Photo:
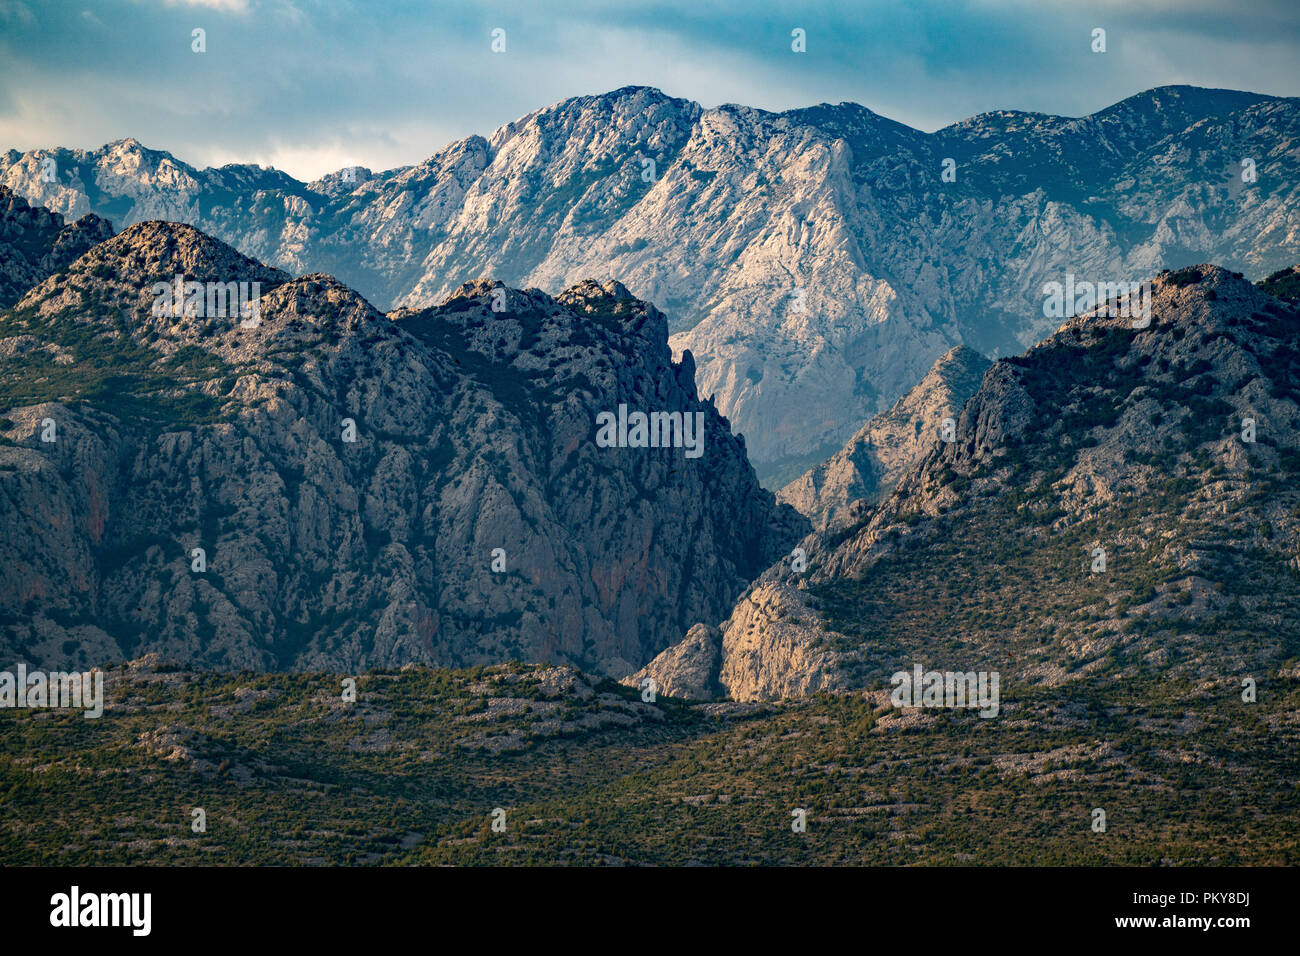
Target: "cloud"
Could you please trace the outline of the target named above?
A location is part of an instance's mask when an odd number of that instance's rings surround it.
[[[197,165],[241,160],[274,164],[304,179],[353,163],[377,169],[420,162],[452,139],[492,129],[557,100],[632,84],[651,85],[710,107],[731,101],[773,110],[849,99],[912,126],[931,130],[982,111],[1004,107],[1081,116],[1155,85],[1186,83],[1284,95],[1300,95],[1300,12],[1294,3],[1136,0],[1044,4],[1022,0],[814,3],[777,0],[759,7],[739,0],[602,0],[481,4],[463,0],[374,4],[341,0],[100,0],[88,17],[82,4],[0,2],[0,147],[76,146],[89,149],[130,135]],[[797,25],[807,31],[807,53],[790,51],[790,30]],[[207,53],[192,53],[190,31],[199,25],[207,31]],[[1091,29],[1107,29],[1108,53],[1090,52]],[[490,30],[507,30],[507,53],[491,53]]]
[[[168,7],[180,7],[203,8],[217,11],[244,14],[250,10],[248,0],[164,0],[164,5]]]
[[[15,24],[30,25],[36,23],[36,18],[30,9],[23,3],[18,0],[0,0],[0,22]]]

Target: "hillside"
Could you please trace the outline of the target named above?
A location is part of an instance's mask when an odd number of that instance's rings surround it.
[[[1273,683],[1254,708],[1240,703],[1189,713],[1186,696],[1200,691],[1179,680],[1096,694],[1020,693],[998,721],[952,711],[900,715],[879,697],[839,696],[770,705],[645,703],[635,691],[556,667],[503,667],[450,671],[413,667],[359,676],[355,704],[341,700],[339,674],[195,674],[148,658],[108,671],[104,718],[45,711],[0,711],[1,864],[192,865],[916,865],[1294,865],[1300,861],[1300,828],[1295,783],[1300,772],[1295,723],[1300,687]],[[790,832],[794,808],[807,810],[807,832]],[[1093,809],[1107,810],[1107,833],[1091,831]],[[194,831],[195,809],[203,809],[205,830]],[[499,807],[506,831],[490,827]]]
[[[862,508],[848,526],[804,539],[808,568],[798,575],[785,560],[766,571],[718,629],[705,622],[693,634],[690,660],[673,648],[645,670],[671,686],[676,671],[719,675],[705,691],[749,701],[824,690],[888,688],[888,676],[917,662],[943,670],[1000,672],[1004,697],[1040,692],[1064,697],[1181,683],[1196,706],[1219,710],[1239,698],[1245,678],[1280,694],[1300,676],[1300,386],[1300,314],[1294,305],[1258,290],[1236,273],[1205,265],[1157,277],[1148,329],[1096,313],[1077,317],[1025,355],[996,362],[957,419],[955,443],[937,443],[879,506]]]
[[[482,280],[465,285],[436,307],[386,316],[329,275],[290,278],[187,226],[149,221],[131,227],[33,288],[0,319],[0,345],[16,357],[0,367],[0,509],[9,517],[0,528],[0,655],[52,666],[98,666],[155,651],[194,666],[250,670],[395,667],[410,662],[464,665],[516,660],[567,662],[597,672],[625,673],[673,642],[697,619],[722,614],[748,582],[808,529],[805,521],[758,486],[743,447],[710,403],[698,400],[690,355],[672,362],[664,316],[616,283],[582,282],[555,298]],[[597,416],[621,407],[698,418],[697,449],[600,447]],[[209,314],[156,314],[154,285],[178,274],[202,283],[242,282],[260,295],[256,320]]]

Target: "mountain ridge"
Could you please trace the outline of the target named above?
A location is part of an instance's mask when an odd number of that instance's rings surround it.
[[[945,660],[960,671],[1000,670],[1005,691],[1108,685],[1148,674],[1153,661],[1189,682],[1293,677],[1300,672],[1299,630],[1300,500],[1295,491],[1300,465],[1300,311],[1219,266],[1202,265],[1157,276],[1149,327],[1097,311],[1072,318],[1024,355],[996,361],[957,417],[954,443],[935,443],[881,503],[861,503],[849,522],[803,539],[804,569],[785,559],[761,574],[722,625],[700,624],[628,681],[649,677],[692,696],[748,700],[881,687],[885,676],[913,660]],[[1235,637],[1231,647],[1216,643],[1225,631]]]
[[[0,182],[69,216],[91,209],[123,225],[151,217],[191,222],[260,260],[293,273],[331,273],[385,307],[431,305],[482,271],[556,294],[586,277],[615,278],[669,315],[674,352],[693,352],[701,385],[743,435],[763,481],[776,488],[833,454],[869,417],[890,407],[945,352],[960,344],[992,356],[1017,353],[1052,330],[1042,308],[1042,286],[1072,273],[1099,281],[1137,281],[1167,267],[1211,260],[1258,278],[1300,260],[1300,194],[1287,174],[1300,148],[1300,100],[1186,87],[1157,87],[1081,118],[992,111],[925,134],[859,107],[820,105],[776,114],[733,105],[709,109],[646,87],[626,87],[608,94],[563,100],[483,135],[451,143],[420,164],[377,173],[362,171],[348,189],[341,172],[313,187],[246,165],[199,172],[166,155],[125,146],[99,151],[7,152],[0,160]],[[54,158],[62,172],[52,185],[38,175],[41,158]]]
[[[695,388],[691,358],[672,361],[664,316],[616,283],[580,283],[557,298],[484,279],[465,285],[439,306],[387,316],[331,275],[289,277],[186,225],[152,221],[131,226],[36,286],[0,319],[0,343],[20,345],[0,373],[0,496],[9,520],[0,531],[0,558],[10,571],[0,592],[0,647],[16,659],[60,666],[98,665],[154,651],[218,669],[290,670],[500,662],[511,658],[564,661],[597,672],[623,672],[674,640],[704,608],[721,607],[807,527],[805,521],[758,486],[740,440]],[[704,455],[696,462],[680,448],[604,449],[593,440],[595,414],[620,405],[699,416]],[[260,283],[257,310],[168,314],[155,300],[177,273],[199,283]]]

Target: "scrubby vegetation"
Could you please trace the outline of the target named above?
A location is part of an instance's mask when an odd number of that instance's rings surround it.
[[[116,315],[116,324],[110,327],[102,321],[77,321],[80,310],[71,308],[44,318],[36,307],[17,308],[0,313],[0,338],[34,336],[42,346],[7,359],[0,366],[0,411],[46,402],[85,403],[118,416],[158,426],[205,424],[220,420],[221,400],[194,387],[216,382],[215,395],[225,395],[233,383],[233,370],[212,353],[191,345],[166,356],[134,340],[122,315],[98,302],[87,299],[84,310],[102,316]]]
[[[1062,698],[1027,686],[1003,690],[1003,717],[932,711],[905,719],[861,696],[821,697],[781,706],[645,704],[628,688],[556,680],[559,670],[507,665],[472,670],[409,669],[360,677],[355,705],[340,700],[340,676],[195,674],[166,670],[114,673],[109,707],[100,720],[50,711],[0,711],[0,863],[13,864],[596,864],[611,863],[1096,864],[1293,864],[1300,861],[1300,758],[1292,715],[1300,704],[1300,681],[1261,680],[1259,704],[1244,704],[1233,686],[1207,688],[1153,676]],[[791,832],[791,810],[807,809],[807,833]],[[1108,832],[1091,832],[1091,811],[1107,809]],[[196,806],[206,811],[206,833],[190,828]],[[506,832],[492,831],[491,813],[506,810]]]

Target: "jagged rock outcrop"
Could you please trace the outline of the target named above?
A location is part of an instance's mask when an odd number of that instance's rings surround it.
[[[846,689],[843,661],[853,653],[841,645],[843,637],[830,631],[816,613],[809,609],[794,587],[780,580],[759,583],[738,602],[730,617],[722,627],[721,661],[719,669],[719,683],[731,699],[746,701],[778,699]]]
[[[516,659],[559,662],[621,675],[650,659],[697,621],[722,617],[749,580],[807,531],[807,522],[760,487],[727,421],[696,394],[690,355],[672,361],[664,315],[616,283],[583,282],[555,297],[484,280],[466,284],[437,307],[385,315],[330,275],[290,278],[187,226],[148,221],[131,227],[34,288],[0,320],[0,347],[26,342],[0,370],[0,559],[0,655],[55,666],[93,666],[153,652],[202,667],[359,670],[415,662],[469,664]],[[620,407],[701,420],[701,455],[682,447],[601,447],[596,416]],[[158,306],[159,287],[178,274],[203,284],[258,283],[255,313],[229,309],[166,315]]]
[[[799,543],[808,563],[802,572],[787,558],[765,571],[722,628],[724,640],[693,643],[696,655],[714,654],[721,687],[748,700],[803,692],[790,677],[816,668],[818,689],[887,691],[889,674],[917,665],[968,672],[998,671],[1007,685],[1056,687],[1074,680],[1123,680],[1154,664],[1168,681],[1240,683],[1244,676],[1289,673],[1300,650],[1300,358],[1300,310],[1219,266],[1203,265],[1160,274],[1152,284],[1150,321],[1108,314],[1105,306],[1071,320],[1025,355],[995,362],[957,419],[955,442],[935,444],[879,505],[858,504],[848,526],[812,534]],[[685,670],[684,648],[660,656]]]
[[[647,677],[654,680],[660,692],[672,696],[696,699],[724,697],[738,701],[771,700],[848,689],[844,676],[845,649],[834,646],[845,638],[830,632],[789,581],[774,580],[761,583],[744,594],[727,620],[721,626],[694,625],[681,642],[663,651],[642,669],[623,679],[623,683],[642,688]]]
[[[1200,468],[1245,469],[1243,478],[1213,495],[1223,510],[1249,499],[1252,476],[1247,452],[1266,458],[1274,469],[1289,469],[1300,438],[1300,391],[1290,377],[1298,358],[1294,350],[1300,329],[1293,307],[1252,287],[1241,275],[1213,265],[1202,265],[1159,275],[1153,283],[1150,327],[1135,330],[1132,319],[1107,315],[1104,307],[1069,320],[1054,334],[1022,356],[995,363],[957,421],[958,442],[937,447],[899,485],[897,491],[829,553],[814,561],[813,579],[856,574],[864,568],[884,540],[908,525],[918,534],[930,523],[924,519],[990,496],[1014,476],[1037,482],[1050,478],[1050,496],[1066,515],[1096,514],[1126,498],[1155,494],[1170,475],[1185,475],[1198,485],[1210,483]],[[1243,421],[1249,417],[1266,439],[1243,442]],[[1206,457],[1211,465],[1188,464]]]
[[[794,507],[820,529],[839,527],[850,520],[849,509],[854,502],[865,499],[873,502],[890,493],[906,471],[942,438],[941,430],[944,419],[953,419],[977,389],[990,361],[970,348],[959,346],[942,355],[925,377],[888,411],[872,418],[830,459],[805,473],[778,492],[776,497]]]
[[[1145,91],[1090,116],[1071,119],[1002,109],[925,134],[848,103],[775,113],[728,105],[713,110],[639,86],[567,100],[482,135],[451,144],[417,166],[303,183],[254,165],[200,171],[129,139],[92,152],[56,149],[0,154],[0,183],[67,216],[95,211],[122,225],[158,218],[189,222],[274,266],[296,273],[327,271],[382,305],[429,306],[484,272],[556,294],[589,276],[616,278],[670,315],[673,349],[695,355],[699,387],[742,434],[766,484],[778,488],[835,453],[867,419],[892,405],[944,352],[961,343],[991,356],[1016,354],[1057,327],[1043,312],[1043,284],[1074,274],[1089,281],[1132,281],[1196,260],[1215,261],[1258,278],[1300,260],[1299,189],[1293,176],[1300,110],[1296,99],[1180,86]],[[40,176],[46,159],[58,163],[54,183]]]
[[[710,700],[722,695],[722,690],[718,682],[718,673],[720,661],[720,636],[718,628],[696,623],[687,633],[683,640],[660,653],[642,669],[624,678],[622,682],[646,691],[650,686],[649,681],[653,681],[656,692],[683,699]]]
[[[86,214],[74,223],[65,225],[63,216],[42,207],[33,207],[7,187],[0,185],[0,308],[10,307],[30,288],[46,277],[65,268],[95,244],[111,237],[113,233],[112,224],[93,214]]]

